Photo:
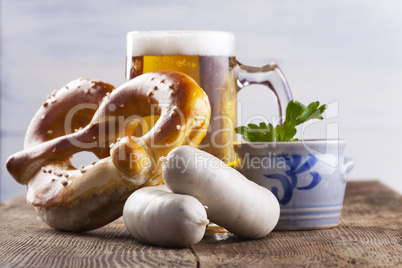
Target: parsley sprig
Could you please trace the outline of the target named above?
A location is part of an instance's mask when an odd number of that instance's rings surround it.
[[[250,142],[269,142],[296,141],[299,139],[293,138],[297,133],[296,126],[304,123],[309,120],[316,119],[323,120],[322,113],[328,108],[325,104],[320,106],[319,101],[313,102],[306,106],[297,101],[290,101],[286,110],[286,118],[282,125],[283,126],[278,125],[274,127],[271,123],[267,124],[263,122],[259,123],[259,125],[253,124],[249,124],[246,126],[242,126],[235,128],[235,132],[242,135],[244,140]]]

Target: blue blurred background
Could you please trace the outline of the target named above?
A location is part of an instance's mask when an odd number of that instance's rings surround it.
[[[22,149],[25,131],[33,115],[50,92],[63,86],[71,80],[81,77],[97,78],[118,86],[124,82],[126,43],[126,33],[136,30],[221,30],[234,32],[236,36],[237,59],[247,65],[262,66],[274,60],[280,65],[292,89],[294,98],[304,103],[318,100],[331,106],[330,114],[326,120],[307,126],[300,130],[304,137],[311,138],[339,137],[347,140],[346,155],[355,159],[356,165],[350,176],[350,180],[377,179],[402,194],[402,179],[400,173],[402,121],[400,117],[402,113],[402,1],[396,0],[379,1],[357,0],[317,1],[247,0],[196,1],[174,0],[167,1],[149,0],[134,1],[124,0],[109,1],[93,0],[72,1],[68,0],[1,0],[1,153],[0,202],[25,193],[26,187],[16,183],[5,169],[5,162],[8,156]],[[246,122],[252,115],[263,115],[268,118],[267,104],[273,104],[272,95],[264,88],[253,86],[238,94],[239,108],[239,124]]]

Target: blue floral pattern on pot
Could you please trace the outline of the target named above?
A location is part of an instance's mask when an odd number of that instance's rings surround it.
[[[291,200],[293,195],[293,191],[298,190],[308,190],[312,189],[318,185],[321,180],[321,177],[319,173],[314,171],[310,172],[312,180],[307,186],[298,187],[298,180],[297,175],[308,171],[319,161],[313,154],[309,154],[305,162],[301,164],[302,159],[301,155],[295,154],[290,156],[286,154],[280,154],[277,158],[283,159],[285,164],[290,168],[284,172],[287,175],[277,173],[273,174],[264,174],[264,176],[270,179],[274,179],[278,180],[281,184],[283,188],[284,193],[282,198],[279,197],[278,192],[278,188],[274,186],[271,190],[278,200],[281,205],[287,205]]]

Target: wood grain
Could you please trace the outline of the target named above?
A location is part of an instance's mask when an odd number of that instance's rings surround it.
[[[340,225],[336,228],[305,231],[276,231],[259,240],[243,240],[219,227],[208,229],[204,239],[198,244],[190,248],[182,249],[171,249],[145,245],[132,238],[126,230],[122,218],[102,228],[84,233],[72,233],[56,231],[44,224],[36,215],[34,210],[25,203],[24,197],[8,201],[0,205],[0,267],[212,267],[279,267],[283,266],[302,267],[368,266],[395,267],[402,266],[402,197],[398,194],[376,181],[348,183]]]

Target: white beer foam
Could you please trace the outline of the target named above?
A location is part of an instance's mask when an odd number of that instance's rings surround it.
[[[127,56],[133,56],[154,55],[158,56],[169,55],[191,55],[214,56],[235,56],[235,42],[234,35],[230,32],[197,31],[152,31],[150,32],[129,32],[127,35]]]

